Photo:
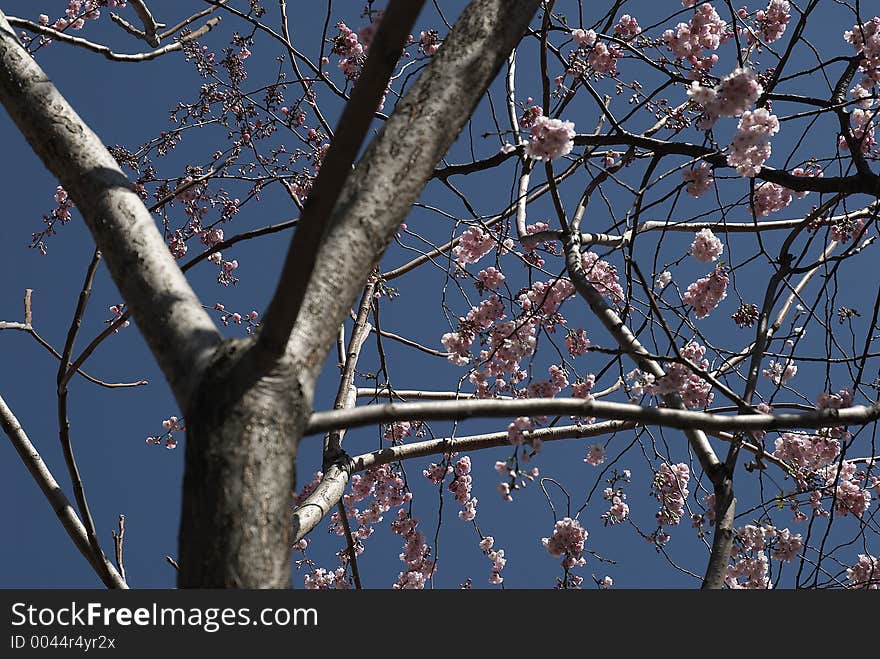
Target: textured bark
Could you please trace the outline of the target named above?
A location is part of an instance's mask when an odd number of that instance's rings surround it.
[[[352,174],[333,210],[325,239],[316,257],[314,270],[287,348],[313,370],[319,368],[333,342],[338,327],[354,303],[366,280],[442,158],[455,140],[487,88],[522,36],[539,4],[540,0],[474,0],[464,12],[427,68],[401,101]]]
[[[180,548],[178,584],[182,587],[245,588],[285,588],[290,586],[290,512],[295,482],[296,441],[301,435],[311,400],[296,384],[299,367],[290,361],[280,364],[269,374],[256,373],[246,356],[253,343],[244,340],[227,342],[216,353],[187,416],[186,464],[179,543]]]

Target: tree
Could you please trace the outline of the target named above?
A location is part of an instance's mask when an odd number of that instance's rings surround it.
[[[185,422],[185,468],[177,564],[180,587],[288,587],[292,554],[328,515],[346,544],[338,571],[312,570],[305,579],[309,587],[361,585],[357,557],[383,514],[397,515],[390,527],[404,539],[402,587],[423,586],[438,566],[408,504],[413,489],[395,464],[435,455],[423,478],[453,494],[465,522],[476,519],[471,458],[462,453],[507,445],[509,458],[496,464],[504,498],[540,474],[526,466],[549,440],[597,437],[583,461],[602,468],[591,490],[603,489],[600,515],[590,492],[579,510],[556,511],[543,546],[562,562],[561,588],[581,585],[589,515],[610,527],[626,524],[661,552],[688,515],[705,548],[702,587],[770,587],[785,567],[791,584],[878,587],[875,448],[869,437],[880,413],[871,372],[880,293],[871,301],[847,290],[848,281],[874,275],[864,264],[876,232],[878,179],[873,125],[880,68],[879,22],[848,8],[774,0],[758,12],[690,0],[671,17],[645,5],[624,15],[622,1],[599,8],[552,0],[472,0],[448,29],[412,35],[425,2],[390,0],[382,13],[367,3],[359,32],[334,18],[329,2],[319,52],[310,57],[297,47],[284,0],[273,17],[258,3],[210,1],[164,33],[144,1],[128,2],[141,27],[112,13],[113,22],[154,49],[128,56],[72,34],[117,1],[70,2],[64,19],[0,17],[0,102],[60,185],[37,248],[78,209],[94,238],[95,249],[58,364],[57,419],[77,509],[68,502],[9,407],[0,399],[2,425],[78,547],[108,587],[126,587],[120,522],[115,567],[103,550],[74,457],[67,392],[99,345],[132,317],[161,368],[181,412],[154,441],[171,443]],[[176,125],[140,150],[104,146],[39,67],[39,50],[79,46],[123,63],[184,56],[205,80],[195,101],[182,100],[171,115]],[[222,324],[247,324],[246,338],[225,338],[183,273],[206,260],[218,266],[220,285],[234,285],[238,262],[222,255],[236,244],[289,229],[294,231],[279,280],[262,317],[217,308]],[[392,282],[427,265],[443,270],[442,298],[451,330],[408,339],[382,330],[378,309],[395,294]],[[392,387],[382,341],[397,341],[457,368],[452,392]],[[77,335],[100,263],[107,267],[124,300],[113,322],[74,358]],[[161,176],[157,162],[190,131],[214,124],[228,132],[206,163]],[[239,208],[280,187],[300,212],[299,218],[225,237]],[[634,473],[613,465],[638,450],[643,455],[657,512],[647,531],[631,518],[625,490]],[[297,447],[305,436],[324,434],[321,473],[296,496]],[[316,386],[333,345],[338,347],[339,374],[333,410],[314,412]],[[504,418],[499,433],[437,436],[429,422]],[[246,89],[253,48],[280,49],[275,80]],[[356,455],[342,447],[347,430],[378,423],[385,441],[377,451]],[[500,213],[479,213],[471,199],[485,182],[506,181],[510,203]],[[843,55],[820,57],[807,28],[833,19],[849,32],[830,41]],[[204,41],[222,16],[239,21],[220,57]],[[503,581],[504,553],[475,526],[495,584]],[[365,384],[358,360],[371,333],[379,369]],[[414,205],[446,221],[443,229],[407,227]],[[421,255],[390,270],[382,259],[391,243]],[[526,56],[538,102],[519,91]],[[4,322],[37,338],[28,297],[24,322]],[[244,203],[223,188],[238,181],[251,187]],[[342,107],[334,129],[324,113],[338,99]],[[281,145],[282,135],[301,142],[294,154]],[[188,261],[181,260],[200,240],[206,249]],[[790,207],[793,218],[765,219]]]

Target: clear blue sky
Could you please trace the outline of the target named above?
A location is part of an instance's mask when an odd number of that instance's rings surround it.
[[[161,432],[162,420],[180,411],[134,325],[107,340],[88,363],[86,371],[108,381],[150,380],[148,387],[107,390],[74,378],[70,394],[72,437],[91,507],[106,552],[112,553],[111,531],[120,512],[126,516],[126,567],[132,587],[170,588],[176,576],[163,557],[176,555],[183,453],[145,444],[145,437]],[[33,288],[34,328],[60,350],[94,245],[78,214],[49,241],[46,257],[28,248],[31,234],[41,229],[40,216],[51,211],[55,183],[4,113],[0,113],[0,131],[6,165],[0,184],[2,198],[0,320],[21,321],[23,290]],[[179,101],[194,101],[203,82],[178,52],[144,64],[109,63],[98,55],[58,43],[41,50],[37,59],[80,114],[108,145],[119,144],[133,150],[168,127],[167,113]],[[596,488],[580,520],[590,534],[587,549],[617,562],[609,566],[593,557],[578,571],[590,588],[591,576],[611,575],[618,587],[695,587],[700,582],[669,563],[702,575],[708,553],[687,521],[673,531],[667,558],[637,536],[629,524],[603,529],[600,470],[582,462],[591,439],[550,443],[532,464],[567,488],[574,512]],[[0,497],[6,530],[0,549],[0,587],[100,587],[100,583],[70,541],[8,442],[0,440]],[[509,449],[494,449],[471,455],[480,529],[506,551],[505,587],[552,587],[562,570],[539,542],[552,531],[554,515],[537,483],[516,494],[513,504],[501,501],[493,464],[511,454]],[[69,484],[58,440],[54,382],[58,362],[25,333],[0,332],[0,391],[69,495]],[[406,464],[407,479],[415,494],[413,512],[440,558],[434,586],[450,588],[472,577],[475,587],[488,587],[489,561],[479,553],[475,529],[457,518],[458,506],[447,491],[439,514],[437,493],[420,474],[428,459]],[[381,303],[382,327],[437,348],[447,327],[441,305],[445,301],[454,315],[464,315],[469,308],[440,268],[429,265],[394,283],[401,296]],[[205,263],[190,273],[193,284],[206,306],[219,302],[237,311],[262,310],[271,295],[290,236],[279,234],[238,245],[223,255],[240,261],[236,287],[218,286],[215,267]],[[634,521],[649,534],[658,503],[649,497],[650,480],[645,454],[654,448],[678,462],[689,460],[681,433],[652,431],[633,446],[633,433],[618,434],[608,447],[609,463],[626,450],[614,466],[633,470],[633,482],[626,487]],[[453,390],[466,370],[387,340],[385,344],[392,384],[401,389]],[[390,587],[401,568],[401,540],[386,529],[393,511],[377,529],[359,562],[365,587]],[[512,162],[497,172],[455,180],[481,215],[497,212],[509,203],[515,176]],[[185,164],[206,162],[223,143],[223,129],[192,130],[172,155],[159,160],[159,176],[179,177]],[[225,230],[227,236],[297,216],[296,208],[274,188],[258,203],[247,204]],[[120,297],[102,265],[80,333],[79,349],[101,330]],[[854,22],[839,8],[811,21],[808,36],[825,57],[852,52],[841,36]],[[293,41],[313,57],[319,46],[324,3],[291,3]],[[751,336],[728,321],[737,299],[732,292],[722,307],[700,326],[718,344],[736,350]],[[609,187],[607,202],[595,200],[583,228],[605,231],[629,210],[632,197]],[[245,88],[254,89],[273,81],[278,50],[264,35],[257,35]],[[518,63],[518,101],[540,96],[536,50],[532,42],[522,49]],[[417,208],[406,223],[437,244],[462,230],[438,215]],[[309,558],[322,567],[335,569],[341,542],[321,524],[310,536]],[[840,277],[841,302],[871,315],[856,283],[871,269],[868,256]],[[835,128],[826,119],[813,128],[795,160],[834,153]],[[129,53],[139,45],[104,18],[82,34]],[[484,101],[471,129],[478,158],[497,152],[499,139],[480,136],[494,127]],[[737,289],[756,304],[769,272],[756,263],[738,270]],[[567,305],[571,327],[584,326],[594,344],[610,346],[611,341],[577,299]],[[680,6],[677,0],[657,4],[638,0],[623,6],[646,27]],[[579,97],[562,115],[583,132],[592,131],[597,119],[594,101]],[[5,1],[4,12],[33,19],[43,10],[55,19],[67,3]],[[304,438],[297,465],[300,487],[320,465],[319,438]],[[149,5],[158,19],[172,24],[202,3],[153,0]],[[421,200],[466,220],[468,212],[435,181]],[[202,41],[217,53],[245,25],[226,15],[220,27]],[[376,448],[381,434],[376,428],[349,432],[345,445],[352,455]],[[335,350],[317,389],[316,409],[330,407],[335,393]],[[658,257],[660,267],[684,255],[690,238],[673,235]],[[822,371],[803,365],[798,389],[809,398],[821,389]],[[361,2],[335,4],[332,20],[358,27]],[[656,78],[646,66],[623,62],[623,80],[640,79],[647,90]],[[725,259],[742,263],[755,251],[753,238],[726,247]],[[687,216],[712,211],[714,203],[683,198],[675,212]],[[800,135],[784,131],[774,143],[777,168]],[[384,271],[407,261],[414,253],[394,244],[382,263]],[[462,424],[458,435],[500,430],[505,421]],[[414,30],[445,28],[429,3]],[[706,273],[690,260],[676,270],[683,286]],[[642,270],[651,270],[656,234],[639,245]],[[376,345],[369,341],[358,371],[377,372]],[[330,94],[319,88],[321,107],[333,124],[340,108]],[[573,209],[586,179],[562,187],[564,203]],[[536,379],[542,379],[555,351],[546,343],[535,365]],[[744,178],[721,184],[727,200],[748,192]],[[720,49],[719,76],[734,68],[734,45]],[[554,217],[548,200],[530,207],[530,222]],[[770,219],[794,217],[818,199],[813,195]],[[826,94],[818,75],[797,86],[799,93]],[[756,480],[738,469],[738,484],[753,503]],[[560,517],[565,514],[566,497],[550,483],[546,488]],[[584,26],[592,24],[609,3],[586,3]],[[577,366],[579,374],[598,371],[606,358],[593,355]],[[763,482],[766,494],[791,485],[774,474]],[[736,123],[723,119],[715,133],[720,143],[729,138]],[[645,165],[621,173],[621,180],[637,186]],[[805,354],[822,354],[819,334],[802,344]],[[845,565],[870,548],[853,546],[840,552]],[[451,23],[464,2],[439,2]],[[578,25],[577,2],[562,2],[571,25]],[[511,290],[528,283],[526,271],[511,271]],[[466,161],[469,145],[461,140],[449,160]],[[666,92],[673,105],[685,100],[682,87]],[[277,3],[266,2],[268,23],[276,25]],[[494,109],[502,126],[507,124],[500,93]],[[626,92],[612,106],[618,117],[626,112]],[[727,220],[747,221],[747,209],[740,205]],[[691,128],[681,138],[700,144],[703,136]],[[612,81],[597,83],[599,93],[615,94]],[[548,272],[561,272],[562,260],[548,258]],[[448,436],[449,424],[434,424],[435,435]],[[664,218],[669,204],[656,208],[649,219]],[[224,187],[243,199],[245,189],[232,184]],[[780,236],[772,236],[764,243],[771,254]],[[294,587],[302,587],[302,574],[293,574]],[[179,205],[170,214],[183,223]],[[804,48],[796,56],[813,62]],[[341,82],[331,55],[334,80]]]

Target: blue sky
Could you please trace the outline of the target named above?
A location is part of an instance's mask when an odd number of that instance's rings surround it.
[[[170,588],[176,576],[163,557],[176,555],[183,451],[147,445],[144,438],[161,432],[162,420],[180,411],[134,325],[105,341],[85,369],[96,377],[115,382],[148,379],[148,387],[105,390],[80,379],[73,380],[70,395],[72,437],[91,508],[106,551],[112,553],[110,534],[120,513],[126,516],[126,570],[134,588]],[[0,320],[21,320],[24,289],[33,288],[34,327],[54,347],[61,348],[94,244],[78,215],[49,240],[47,256],[28,248],[31,234],[41,229],[40,216],[51,211],[55,184],[5,114],[0,113],[0,127],[7,166],[0,183],[5,215],[0,227],[3,254]],[[167,113],[179,101],[194,101],[203,81],[178,52],[144,64],[113,63],[79,49],[57,43],[41,50],[38,59],[60,90],[106,143],[134,149],[168,127]],[[590,534],[588,565],[577,570],[591,586],[590,576],[612,575],[618,587],[696,587],[705,565],[707,550],[687,521],[674,530],[665,555],[640,539],[628,524],[603,529],[602,472],[582,462],[591,439],[549,443],[532,463],[568,491],[572,513],[592,496],[580,519]],[[101,585],[69,540],[8,442],[0,442],[0,492],[8,533],[0,548],[0,587],[97,587]],[[535,482],[506,503],[499,497],[494,462],[510,456],[511,449],[493,449],[472,455],[479,528],[507,553],[505,587],[552,587],[562,570],[539,542],[552,531],[555,514]],[[55,404],[56,360],[27,335],[11,331],[0,334],[0,391],[63,486],[70,492],[59,445]],[[458,506],[447,491],[438,513],[438,492],[420,474],[431,460],[417,460],[404,466],[414,495],[413,512],[440,559],[434,586],[450,588],[472,577],[475,588],[488,586],[489,562],[479,551],[477,531],[457,518]],[[439,349],[441,335],[450,329],[442,309],[445,302],[453,319],[469,308],[441,266],[426,266],[395,282],[400,297],[380,302],[382,327]],[[191,282],[206,305],[222,302],[229,309],[261,312],[272,293],[289,240],[287,233],[237,245],[224,256],[240,262],[236,287],[218,286],[215,267],[205,263],[191,272]],[[618,434],[608,446],[608,464],[633,470],[633,482],[626,487],[634,521],[650,534],[657,505],[649,496],[648,452],[655,449],[675,462],[690,461],[680,432],[651,429],[647,435]],[[404,389],[454,390],[466,370],[388,340],[383,342],[393,386]],[[370,540],[359,562],[365,587],[390,587],[403,565],[398,558],[402,542],[386,528],[392,511]],[[499,171],[453,180],[481,216],[501,211],[515,194],[513,161]],[[296,207],[274,187],[243,208],[226,230],[227,236],[297,216]],[[186,164],[204,163],[223,142],[223,129],[192,130],[172,154],[158,161],[161,176],[178,177]],[[748,263],[755,240],[726,243],[725,259],[736,265],[736,290],[757,304],[769,271],[760,261]],[[807,35],[823,55],[851,54],[841,34],[854,23],[839,6],[813,21]],[[119,295],[102,265],[83,324],[78,348],[102,330]],[[324,3],[290,3],[292,16],[293,41],[307,55],[318,52]],[[591,204],[582,228],[605,231],[624,217],[633,200],[620,186],[607,186],[607,197]],[[671,235],[652,264],[658,234],[647,234],[636,252],[643,271],[659,271],[685,254],[690,237]],[[751,336],[729,322],[737,299],[732,293],[716,314],[699,326],[720,345],[737,350]],[[276,46],[257,34],[245,87],[253,89],[274,81]],[[464,228],[425,209],[415,209],[406,221],[410,229],[438,244]],[[518,59],[518,101],[541,96],[534,40],[523,46]],[[834,125],[825,119],[810,128],[794,160],[834,154]],[[866,305],[858,285],[871,270],[870,257],[855,261],[837,278],[841,304]],[[481,135],[494,130],[489,104],[482,102],[470,131],[477,158],[496,153],[502,140]],[[340,542],[321,525],[310,536],[309,558],[322,567],[335,569]],[[139,46],[104,17],[83,33],[124,53]],[[593,343],[610,347],[611,341],[577,299],[567,305],[570,327],[585,327]],[[582,94],[562,114],[582,132],[592,131],[597,119],[594,102]],[[320,466],[320,438],[306,437],[301,444],[297,472],[301,487]],[[465,221],[470,216],[452,194],[434,181],[421,199]],[[679,2],[651,3],[640,0],[622,6],[645,26],[679,7]],[[333,350],[318,387],[315,409],[331,407],[335,391],[335,355]],[[377,448],[382,432],[375,428],[350,432],[345,441],[352,455]],[[246,34],[245,25],[228,16],[203,42],[219,53],[235,30]],[[717,218],[716,203],[683,196],[673,213]],[[821,390],[822,366],[803,365],[798,389],[808,398]],[[156,18],[171,23],[186,15],[178,2],[155,0],[149,4]],[[647,90],[656,78],[644,64],[621,63],[622,80],[639,79]],[[774,143],[775,168],[800,137],[788,124]],[[335,6],[332,21],[361,26],[360,2]],[[724,200],[738,199],[749,191],[744,179],[732,178],[718,185]],[[386,271],[412,258],[414,252],[393,244],[381,265]],[[458,435],[501,430],[507,423],[474,420],[458,428]],[[534,366],[536,379],[543,378],[555,352],[545,339]],[[687,259],[675,271],[683,287],[706,271]],[[12,0],[3,4],[6,13],[35,19],[34,3]],[[560,188],[566,208],[573,208],[585,182],[583,177]],[[377,350],[371,339],[358,365],[361,373],[378,371]],[[444,26],[429,2],[413,31]],[[530,221],[554,221],[549,199],[530,206]],[[826,95],[820,75],[797,82],[798,93]],[[337,100],[319,90],[321,106],[332,125],[341,108]],[[560,518],[566,513],[566,495],[549,482],[546,490]],[[818,201],[815,194],[770,219],[794,217]],[[720,49],[719,76],[734,68],[734,45]],[[822,354],[821,336],[815,331],[801,345],[805,354]],[[756,480],[739,468],[738,484],[753,502]],[[463,138],[450,153],[449,162],[465,162],[471,147]],[[637,186],[645,167],[641,164],[621,173],[621,182]],[[715,133],[720,144],[729,139],[736,122],[721,119]],[[606,358],[593,355],[576,372],[598,372]],[[839,556],[845,564],[875,546],[845,548]],[[38,9],[56,18],[67,3],[46,1]],[[511,269],[511,288],[529,284],[527,271]],[[789,486],[778,474],[767,474],[763,490]],[[493,86],[499,122],[506,125],[498,80]],[[464,2],[440,2],[450,23]],[[571,25],[578,25],[577,3],[562,3]],[[729,221],[748,221],[748,210],[742,205],[730,212]],[[618,117],[626,112],[626,92],[612,101]],[[690,128],[680,138],[700,144],[703,135]],[[669,89],[670,104],[683,102],[684,89]],[[431,424],[436,436],[449,436],[450,424]],[[547,271],[558,275],[563,262],[548,257]],[[596,90],[614,95],[613,81],[602,80]],[[781,235],[768,236],[764,245],[772,255]],[[270,23],[276,21],[276,3],[266,3]],[[662,219],[669,205],[660,205],[649,219]],[[865,318],[854,320],[857,336],[864,336]],[[795,52],[809,67],[812,56],[803,48]],[[590,7],[583,23],[589,27],[598,17]],[[243,188],[223,184],[233,195],[243,197]],[[463,283],[472,302],[479,297],[469,283]],[[630,125],[632,130],[646,127],[650,116]],[[834,376],[835,389],[845,386],[845,377]],[[302,586],[302,574],[293,574],[294,587]],[[334,80],[343,83],[330,56]],[[182,224],[179,206],[169,213]],[[859,450],[878,453],[868,441]],[[229,328],[228,336],[242,335],[241,328]],[[406,236],[405,245],[425,247]],[[491,264],[488,256],[472,273]]]

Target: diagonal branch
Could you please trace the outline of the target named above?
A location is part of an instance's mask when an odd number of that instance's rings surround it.
[[[0,100],[31,146],[68,192],[80,211],[106,261],[111,274],[172,388],[182,409],[186,410],[193,387],[203,364],[221,338],[213,322],[204,310],[170,253],[150,214],[115,160],[98,137],[81,119],[19,42],[4,15],[0,11]]]
[[[380,104],[412,27],[425,1],[392,0],[371,43],[367,62],[338,123],[336,132],[304,209],[282,270],[280,282],[266,311],[254,354],[258,358],[278,359],[285,350],[293,327],[302,311],[307,284],[313,277],[320,247],[338,219],[334,209],[352,171],[352,167],[366,137],[373,119],[373,112]]]
[[[315,258],[315,266],[309,281],[290,282],[282,285],[307,287],[301,305],[310,312],[299,316],[291,334],[288,350],[309,369],[317,371],[334,340],[336,330],[395,233],[434,172],[434,168],[455,140],[487,88],[521,38],[540,0],[474,0],[463,13],[428,66],[403,98],[350,177],[333,211],[326,236]],[[291,253],[298,258],[308,257],[295,249]]]
[[[0,396],[0,425],[9,438],[30,473],[48,500],[64,528],[76,546],[103,581],[108,588],[128,589],[125,580],[102,554],[100,558],[94,554],[85,529],[76,513],[39,453],[4,400]],[[103,560],[103,565],[98,561]]]

